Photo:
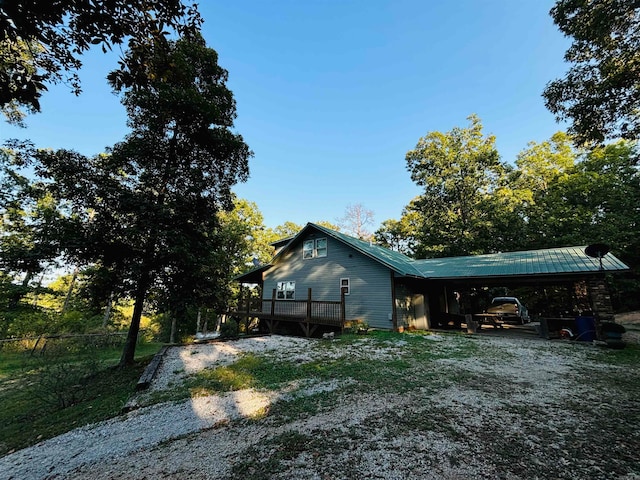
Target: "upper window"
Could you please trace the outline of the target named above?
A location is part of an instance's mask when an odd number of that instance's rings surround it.
[[[327,246],[327,239],[325,238],[314,239],[303,241],[303,258],[306,259],[317,258],[322,257],[326,257],[328,249]]]
[[[314,240],[308,240],[303,243],[303,257],[304,259],[313,258],[314,254]]]
[[[321,238],[316,240],[316,256],[319,257],[326,257],[327,255],[327,239],[325,238]]]

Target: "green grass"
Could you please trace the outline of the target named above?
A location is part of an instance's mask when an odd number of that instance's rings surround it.
[[[121,350],[114,348],[95,350],[89,355],[85,352],[76,352],[66,355],[59,352],[51,356],[32,356],[27,353],[10,353],[0,352],[0,408],[0,455],[35,444],[39,441],[64,433],[74,428],[113,417],[119,414],[130,395],[134,392],[137,381],[148,363],[161,346],[160,344],[142,344],[137,347],[135,366],[122,370],[115,367],[119,361]],[[61,408],[59,398],[70,399],[68,407]]]

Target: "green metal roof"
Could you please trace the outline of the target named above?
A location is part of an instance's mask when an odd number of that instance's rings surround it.
[[[414,267],[414,260],[401,253],[383,247],[315,224],[310,223],[306,226],[311,226],[332,237],[350,246],[365,255],[370,257],[392,269],[397,273],[403,276],[421,276],[420,272]]]
[[[600,260],[586,255],[584,246],[556,248],[469,256],[447,257],[432,259],[414,260],[403,254],[316,224],[308,223],[298,234],[291,238],[287,245],[293,245],[295,240],[307,230],[313,228],[353,248],[357,251],[388,267],[400,276],[434,279],[447,279],[501,277],[589,273],[600,271]],[[610,272],[628,270],[628,266],[609,253],[602,257],[602,271]],[[273,265],[273,260],[270,265],[261,266],[237,277],[238,281],[250,281]],[[287,246],[274,256],[274,260],[287,250]]]
[[[596,272],[600,270],[600,264],[599,259],[587,256],[584,246],[558,248],[457,257],[451,257],[434,259],[416,260],[414,265],[423,277],[436,279],[469,277],[488,277],[565,274]],[[611,272],[630,269],[630,268],[610,253],[602,257],[602,270]]]

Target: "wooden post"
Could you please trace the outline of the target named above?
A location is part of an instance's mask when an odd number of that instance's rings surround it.
[[[472,318],[474,317],[470,314],[465,314],[465,322],[467,325],[467,333],[473,334],[477,333],[477,322]]]
[[[270,313],[271,317],[273,317],[275,313],[276,294],[276,289],[274,288],[272,292],[271,306]]]
[[[539,335],[541,338],[548,339],[550,338],[549,333],[549,331],[548,322],[546,318],[540,317],[539,322]]]
[[[393,331],[397,331],[398,327],[396,308],[396,301],[395,280],[394,271],[390,270],[391,293],[392,313],[392,323]]]
[[[346,299],[345,292],[342,288],[341,291],[340,317],[341,329],[341,333],[344,333],[345,319],[346,315],[345,300]]]

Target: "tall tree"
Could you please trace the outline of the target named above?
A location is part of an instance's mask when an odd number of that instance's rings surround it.
[[[576,177],[580,179],[573,190],[575,199],[569,197],[570,201],[580,204],[584,203],[589,211],[589,223],[583,226],[583,238],[590,243],[597,242],[607,243],[631,266],[636,269],[640,268],[640,174],[639,165],[640,157],[637,143],[625,141],[619,141],[587,152],[578,166]]]
[[[620,137],[627,139],[636,139],[640,138],[640,44],[640,0],[558,0],[550,12],[555,23],[564,34],[573,39],[573,43],[566,53],[564,59],[572,65],[564,78],[550,82],[546,87],[543,94],[547,108],[560,120],[570,120],[569,131],[578,145],[602,144],[605,140]]]
[[[567,210],[567,201],[561,197],[567,193],[567,184],[574,173],[579,154],[572,146],[572,138],[563,132],[557,132],[549,140],[538,143],[530,142],[526,148],[518,154],[515,171],[510,175],[510,186],[518,204],[514,209],[523,221],[523,243],[517,247],[540,248],[576,244],[575,236],[576,230],[584,219],[577,209]]]
[[[418,221],[418,217],[417,212],[406,209],[403,212],[400,220],[389,219],[382,222],[381,226],[374,234],[374,238],[377,244],[412,257],[415,251],[415,226]]]
[[[374,219],[374,212],[363,205],[359,203],[355,204],[351,204],[346,207],[344,215],[338,222],[340,227],[347,233],[362,240],[370,240],[372,235],[368,228],[373,225]]]
[[[416,255],[423,257],[461,255],[487,252],[489,248],[491,221],[487,213],[487,205],[505,173],[505,167],[500,161],[494,135],[484,136],[481,121],[475,114],[467,118],[470,122],[467,128],[456,127],[446,133],[432,132],[421,138],[415,148],[406,154],[407,166],[413,181],[424,188],[424,192],[411,202],[407,208],[407,212],[416,212],[420,222],[415,233]]]
[[[201,21],[195,5],[186,5],[180,0],[117,0],[67,1],[32,0],[28,1],[0,1],[0,107],[10,123],[20,123],[24,115],[23,109],[33,112],[40,111],[40,98],[48,83],[66,82],[76,94],[80,92],[80,80],[77,72],[81,65],[80,56],[94,45],[100,45],[103,51],[126,40],[133,46],[145,41],[150,36],[160,37],[171,31],[181,34],[198,29]]]
[[[239,198],[235,198],[233,211],[225,212],[220,212],[219,216],[222,227],[226,234],[226,252],[232,263],[232,274],[237,275],[259,264],[267,263],[272,258],[273,248],[269,244],[279,238],[271,229],[265,228],[263,216],[255,203]]]
[[[122,101],[128,112],[131,133],[108,154],[88,159],[72,152],[39,152],[40,173],[54,180],[54,187],[85,215],[83,225],[85,240],[75,251],[76,255],[126,273],[130,293],[135,303],[129,332],[121,360],[123,366],[133,362],[140,321],[148,291],[161,285],[177,290],[179,284],[184,294],[190,289],[189,299],[202,299],[202,292],[208,292],[209,298],[216,296],[226,278],[215,275],[220,265],[202,266],[209,262],[229,262],[227,257],[219,253],[221,245],[220,223],[217,212],[232,209],[231,186],[248,178],[248,160],[252,154],[240,135],[232,131],[236,108],[232,93],[226,86],[228,72],[218,65],[216,52],[208,47],[200,35],[196,34],[174,41],[156,37],[128,52],[118,70],[108,77],[114,89],[122,93]]]
[[[59,221],[62,217],[58,202],[41,182],[30,179],[22,167],[20,157],[9,149],[0,149],[0,270],[9,278],[21,281],[21,289],[15,289],[12,304],[15,306],[22,296],[29,291],[30,282],[47,267],[53,264],[60,252],[59,243],[61,234]]]
[[[303,227],[302,226],[290,221],[286,221],[281,225],[276,226],[273,232],[277,235],[277,239],[281,239],[293,236],[297,234]]]

